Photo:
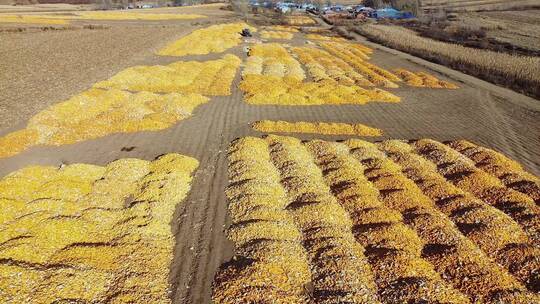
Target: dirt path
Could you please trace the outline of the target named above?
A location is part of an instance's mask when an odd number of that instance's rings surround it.
[[[0,176],[27,165],[34,164],[58,165],[77,162],[103,164],[119,158],[131,157],[149,159],[168,152],[176,152],[197,158],[201,162],[188,200],[178,206],[172,226],[177,241],[170,276],[174,303],[210,303],[212,278],[217,267],[232,256],[232,247],[222,233],[228,223],[226,202],[224,191],[227,181],[226,150],[230,141],[241,136],[261,134],[250,129],[249,124],[257,120],[270,119],[361,123],[384,130],[384,136],[373,140],[400,138],[406,139],[431,138],[441,141],[456,139],[467,139],[482,145],[502,152],[514,159],[519,160],[531,173],[540,174],[540,126],[537,122],[540,110],[538,101],[460,73],[366,41],[361,41],[376,50],[370,61],[386,68],[402,68],[427,71],[442,79],[456,82],[461,88],[457,90],[439,90],[405,87],[389,90],[403,98],[401,104],[371,103],[364,105],[279,107],[281,106],[256,106],[245,103],[237,86],[240,80],[240,71],[237,72],[231,96],[217,97],[196,109],[193,116],[164,131],[112,135],[98,139],[60,147],[37,147],[13,157],[0,160]],[[173,59],[147,55],[140,63],[145,64],[165,62]],[[304,139],[319,138],[333,140],[344,139],[348,136],[295,135]],[[189,59],[203,60],[221,57],[221,54],[202,56],[194,56]],[[245,59],[243,45],[229,51]],[[64,85],[71,88],[77,87],[77,82],[67,80]],[[62,89],[56,89],[57,94],[63,94]],[[302,43],[298,39],[292,43]],[[124,147],[133,149],[125,151]]]

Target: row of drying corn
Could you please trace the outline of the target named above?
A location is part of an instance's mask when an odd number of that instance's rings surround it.
[[[323,48],[335,56],[343,60],[355,68],[357,72],[363,75],[372,83],[377,86],[381,86],[389,88],[397,88],[398,86],[395,82],[402,81],[399,77],[388,71],[366,61],[367,52],[366,51],[348,47],[349,45],[353,45],[355,44],[343,43],[319,43]]]
[[[0,180],[1,205],[0,226],[0,260],[9,262],[0,264],[0,303],[116,302],[121,303],[139,302],[168,303],[168,270],[172,260],[174,241],[170,226],[176,205],[184,199],[190,187],[191,174],[199,164],[195,159],[176,154],[167,154],[152,162],[135,159],[121,159],[113,162],[104,167],[82,164],[74,164],[62,167],[32,166],[13,172]]]
[[[425,244],[412,228],[405,224],[402,213],[379,199],[381,192],[367,177],[369,168],[363,162],[370,159],[373,154],[368,143],[361,141],[350,141],[346,144],[317,141],[306,144],[313,147],[317,163],[325,173],[325,178],[339,202],[352,216],[354,223],[353,230],[357,239],[367,250],[366,254],[369,260],[381,299],[386,303],[401,302],[415,302],[421,300],[432,302],[460,303],[468,301],[466,297],[447,284],[428,261],[422,258],[422,251]]]
[[[402,171],[409,179],[413,180],[423,193],[435,202],[438,208],[454,222],[458,229],[486,254],[503,266],[515,277],[530,289],[537,290],[539,277],[536,270],[540,267],[540,261],[536,257],[540,256],[540,250],[530,239],[520,225],[502,211],[454,185],[443,176],[437,172],[437,166],[428,160],[415,153],[414,147],[401,142],[389,142],[379,147],[391,158],[402,167]],[[487,154],[497,153],[465,141],[452,142],[450,146],[458,144],[483,151]],[[517,174],[527,174],[520,168],[514,167],[513,171]],[[503,163],[507,163],[508,159],[498,153]],[[438,146],[445,150],[449,147]]]
[[[286,208],[289,203],[286,192],[280,182],[280,173],[272,163],[268,145],[263,139],[248,137],[234,141],[229,148],[229,184],[226,193],[229,202],[229,214],[233,222],[227,231],[227,237],[234,242],[236,249],[232,262],[222,266],[214,279],[213,300],[217,303],[249,303],[260,302],[283,303],[305,303],[308,299],[306,289],[311,279],[311,274],[307,254],[301,243],[302,235],[291,214]]]
[[[251,48],[243,72],[243,76],[247,77],[250,75],[261,75],[279,77],[289,77],[300,81],[305,78],[305,74],[299,62],[293,58],[281,44],[273,43],[256,45]]]
[[[364,254],[364,248],[357,243],[352,232],[352,221],[347,211],[338,202],[331,192],[322,175],[322,171],[313,161],[309,146],[304,145],[297,138],[274,136],[270,135],[266,139],[270,146],[271,158],[275,166],[279,169],[283,185],[286,190],[291,203],[287,207],[293,215],[296,225],[300,228],[303,238],[303,244],[309,256],[312,273],[311,279],[312,295],[315,303],[376,303],[376,290],[369,265]]]
[[[393,71],[397,75],[406,83],[410,86],[419,87],[437,88],[456,89],[457,87],[456,85],[446,81],[440,80],[433,76],[425,72],[416,72],[416,73],[402,69],[397,69]]]
[[[243,72],[243,79],[239,87],[246,93],[246,102],[257,104],[278,104],[301,105],[354,103],[361,104],[374,100],[389,102],[399,102],[399,97],[379,89],[365,89],[355,85],[343,85],[334,81],[320,82],[303,82],[305,75],[300,63],[290,55],[282,45],[273,43],[274,44],[263,44],[254,46],[250,51],[246,66]],[[349,69],[351,77],[356,77],[354,81],[362,81],[362,77]]]
[[[315,82],[319,82],[328,81],[347,86],[357,85],[362,86],[372,86],[373,84],[360,74],[355,71],[354,68],[342,60],[336,57],[331,55],[327,52],[318,48],[310,47],[297,47],[292,48],[292,52],[297,56],[301,63],[305,65],[310,75]]]
[[[295,302],[305,302],[307,297],[319,303],[340,301],[354,303],[425,301],[450,303],[493,302],[532,303],[538,301],[539,263],[540,254],[536,237],[538,214],[533,198],[537,194],[538,179],[522,170],[518,164],[495,152],[464,141],[452,142],[447,146],[431,140],[421,140],[413,142],[390,141],[374,144],[359,140],[350,140],[344,143],[317,141],[302,143],[296,138],[270,136],[265,139],[245,138],[235,143],[230,166],[231,184],[228,191],[233,219],[232,238],[239,247],[234,271],[225,271],[227,280],[241,275],[247,258],[264,255],[263,248],[275,256],[283,253],[268,250],[264,247],[250,247],[250,257],[245,255],[242,229],[259,222],[264,218],[263,224],[249,228],[247,234],[250,241],[259,238],[271,243],[276,239],[294,244],[295,260],[295,264],[310,269],[296,286],[301,296],[295,296]],[[451,145],[471,155],[486,171],[476,168],[469,159],[453,150]],[[257,206],[279,200],[279,213]],[[472,173],[481,181],[473,187],[463,179]],[[257,299],[279,301],[266,295],[258,286]],[[247,289],[235,289],[237,293],[227,293],[230,301]],[[275,290],[268,293],[282,299],[287,293]],[[244,284],[259,281],[243,277],[236,279]],[[508,188],[497,177],[508,178]],[[257,149],[244,144],[241,150],[237,144],[248,142]],[[238,214],[250,214],[254,214],[239,220]],[[286,263],[272,266],[289,268]],[[489,179],[492,184],[482,184]],[[274,190],[266,191],[267,186]]]
[[[261,38],[266,39],[275,39],[286,40],[290,40],[292,39],[294,35],[292,31],[284,30],[286,31],[276,31],[263,30],[260,34]]]
[[[55,104],[32,117],[25,129],[13,132],[0,138],[0,157],[9,157],[37,145],[64,145],[101,137],[114,133],[159,130],[167,128],[180,120],[187,118],[197,106],[210,100],[205,95],[229,95],[231,91],[231,83],[241,62],[237,56],[226,55],[221,59],[204,62],[189,61],[172,63],[166,66],[138,66],[129,68],[104,81],[96,83],[93,88],[74,96],[68,100]]]
[[[165,66],[161,65],[149,66],[137,66],[125,69],[107,80],[96,83],[93,87],[107,89],[116,89],[134,91],[145,91],[157,93],[193,93],[212,96],[217,95],[228,95],[231,93],[230,84],[236,73],[237,69],[242,61],[236,56],[228,54],[224,56],[220,59],[201,62],[195,61],[178,61]]]
[[[233,23],[213,25],[205,28],[196,30],[166,46],[158,52],[158,55],[167,56],[203,55],[204,54],[223,52],[231,48],[239,45],[242,41],[240,33],[243,29],[248,28],[253,32],[257,31],[257,29],[244,23]]]
[[[444,278],[449,284],[473,301],[510,301],[525,302],[537,299],[534,293],[530,292],[501,266],[494,262],[468,238],[464,236],[450,219],[438,209],[434,201],[423,193],[421,189],[402,172],[403,168],[388,157],[374,145],[369,145],[364,151],[352,153],[357,157],[366,160],[365,165],[370,171],[366,175],[381,192],[381,199],[385,204],[402,213],[408,225],[413,228],[425,244],[423,248],[423,256]],[[381,144],[383,151],[385,146],[393,148],[407,145],[397,141],[389,141]],[[369,153],[369,159],[364,158]],[[431,169],[427,167],[425,171]]]

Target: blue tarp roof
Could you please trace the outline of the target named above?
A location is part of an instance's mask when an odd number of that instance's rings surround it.
[[[377,13],[377,18],[390,18],[399,19],[404,17],[404,13],[394,8],[388,7],[386,8],[382,8],[375,11],[376,15]]]
[[[380,9],[376,10],[377,18],[399,18],[402,16],[402,12],[393,8],[382,8],[384,9]]]

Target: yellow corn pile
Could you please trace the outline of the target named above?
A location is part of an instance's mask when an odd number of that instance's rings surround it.
[[[275,43],[255,45],[250,51],[247,63],[242,73],[243,77],[240,87],[244,92],[248,103],[257,104],[307,105],[328,104],[364,104],[374,100],[386,102],[399,102],[399,97],[379,89],[364,89],[358,85],[372,85],[369,81],[357,72],[347,63],[339,58],[335,58],[323,50],[312,48],[293,48],[293,52],[307,67],[314,81],[304,82],[305,74],[300,64],[288,51],[283,45]]]
[[[201,62],[197,61],[180,61],[164,66],[160,65],[152,66],[136,66],[124,70],[107,80],[96,83],[94,87],[98,88],[117,89],[135,91],[147,91],[157,93],[193,93],[205,95],[229,95],[231,83],[241,62],[239,58],[233,55],[227,54],[221,59]]]
[[[361,124],[336,123],[316,122],[295,122],[279,121],[264,120],[255,122],[252,126],[252,128],[258,131],[269,133],[309,133],[333,135],[347,135],[370,136],[382,136],[382,130]]]
[[[341,37],[332,36],[328,36],[317,34],[313,34],[313,33],[311,34],[307,34],[306,37],[307,39],[324,41],[337,42],[347,42],[347,40]]]
[[[372,101],[389,102],[399,102],[400,98],[386,91],[377,88],[369,89],[365,89],[358,86],[346,86],[338,84],[326,83],[321,84],[314,82],[303,82],[292,77],[284,77],[257,75],[247,75],[240,84],[240,88],[245,92],[246,98],[246,102],[253,104],[305,105],[342,104],[364,104]]]
[[[285,77],[285,76],[300,80],[305,79],[305,74],[299,62],[291,56],[287,50],[280,44],[275,43],[254,45],[250,50],[246,65],[243,71],[243,76],[252,75],[260,75],[280,77]]]
[[[348,63],[356,69],[358,73],[362,74],[364,76],[372,83],[378,86],[382,86],[390,88],[397,88],[398,86],[395,82],[402,81],[399,77],[388,71],[366,61],[369,57],[368,54],[372,53],[370,49],[359,44],[342,43],[334,42],[330,43],[328,42],[324,42],[319,44],[330,53]]]
[[[265,27],[265,29],[275,31],[286,31],[296,33],[294,32],[299,32],[298,28],[293,26],[286,26],[280,25],[276,25],[274,26],[269,26]]]
[[[265,30],[261,31],[261,38],[266,39],[274,39],[287,40],[291,40],[293,37],[294,36],[292,32],[286,31],[270,31]]]
[[[181,56],[195,54],[200,54],[219,53],[236,46],[240,44],[242,40],[240,34],[243,29],[248,28],[254,33],[257,29],[244,23],[232,23],[230,24],[225,24],[215,25],[202,29],[196,30],[191,33],[172,43],[159,51],[157,55],[170,56]]]
[[[178,14],[156,13],[115,12],[94,11],[83,11],[79,12],[75,12],[72,14],[50,14],[46,15],[40,14],[32,14],[2,15],[0,18],[0,22],[21,23],[52,24],[68,24],[70,20],[150,20],[187,20],[203,18],[207,18],[207,16],[195,14]]]
[[[214,282],[213,298],[216,303],[379,303],[405,303],[423,301],[431,303],[474,303],[478,302],[537,303],[540,299],[537,272],[540,266],[539,231],[540,207],[533,201],[539,187],[522,187],[508,181],[508,186],[498,178],[506,179],[508,174],[530,185],[539,179],[521,170],[521,166],[494,151],[463,141],[444,144],[427,139],[408,142],[391,140],[375,143],[354,139],[343,142],[330,142],[319,140],[303,142],[295,138],[270,135],[263,138],[246,137],[234,141],[229,149],[229,186],[226,191],[232,223],[226,234],[236,247],[234,261],[241,262],[224,264],[217,273]]]
[[[414,73],[404,69],[397,69],[393,71],[397,75],[406,83],[410,86],[417,87],[437,88],[454,89],[459,88],[455,84],[438,79],[432,75],[424,72],[418,72]]]
[[[42,24],[61,25],[70,23],[66,20],[52,18],[48,16],[32,15],[6,15],[2,14],[0,17],[0,23],[21,23],[38,24]]]
[[[170,127],[178,121],[188,117],[197,106],[208,101],[208,98],[198,94],[190,94],[184,95],[176,93],[161,95],[148,92],[131,93],[114,89],[110,90],[90,89],[63,102],[56,104],[32,117],[24,130],[16,131],[0,138],[0,157],[9,157],[35,145],[59,145],[68,144],[105,136],[114,133],[160,130]]]
[[[285,18],[285,22],[289,25],[297,26],[306,25],[312,25],[316,24],[315,20],[307,16],[290,16]]]
[[[106,12],[91,11],[87,12],[78,12],[76,19],[104,20],[187,20],[203,18],[207,18],[207,16],[196,14],[178,14],[156,13],[146,13],[124,12]]]
[[[10,174],[0,180],[0,209],[0,259],[9,263],[0,263],[0,303],[60,303],[69,302],[106,303],[169,303],[169,270],[173,254],[174,238],[170,226],[177,204],[185,198],[190,188],[191,175],[198,166],[198,160],[177,154],[167,154],[151,162],[137,159],[121,159],[113,162],[104,167],[84,164],[73,164],[61,168],[42,166],[26,167]]]
[[[343,85],[373,86],[373,84],[363,76],[357,72],[351,65],[339,58],[334,56],[327,52],[318,48],[312,47],[296,47],[291,50],[297,57],[301,63],[305,65],[314,81],[319,82],[334,82]]]

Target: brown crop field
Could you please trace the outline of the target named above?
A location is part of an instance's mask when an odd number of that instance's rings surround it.
[[[371,41],[348,29],[328,27],[315,15],[296,12],[289,14],[241,8],[236,3],[121,10],[96,10],[100,5],[33,4],[0,7],[0,303],[192,304],[225,303],[540,303],[540,104],[533,98]],[[491,57],[477,49],[459,63],[487,60],[508,78],[536,73],[535,61],[500,61],[510,55],[501,53]],[[421,47],[422,43],[399,34],[400,43]],[[498,19],[513,18],[504,12],[478,12]],[[523,22],[535,22],[535,16],[522,11]]]

